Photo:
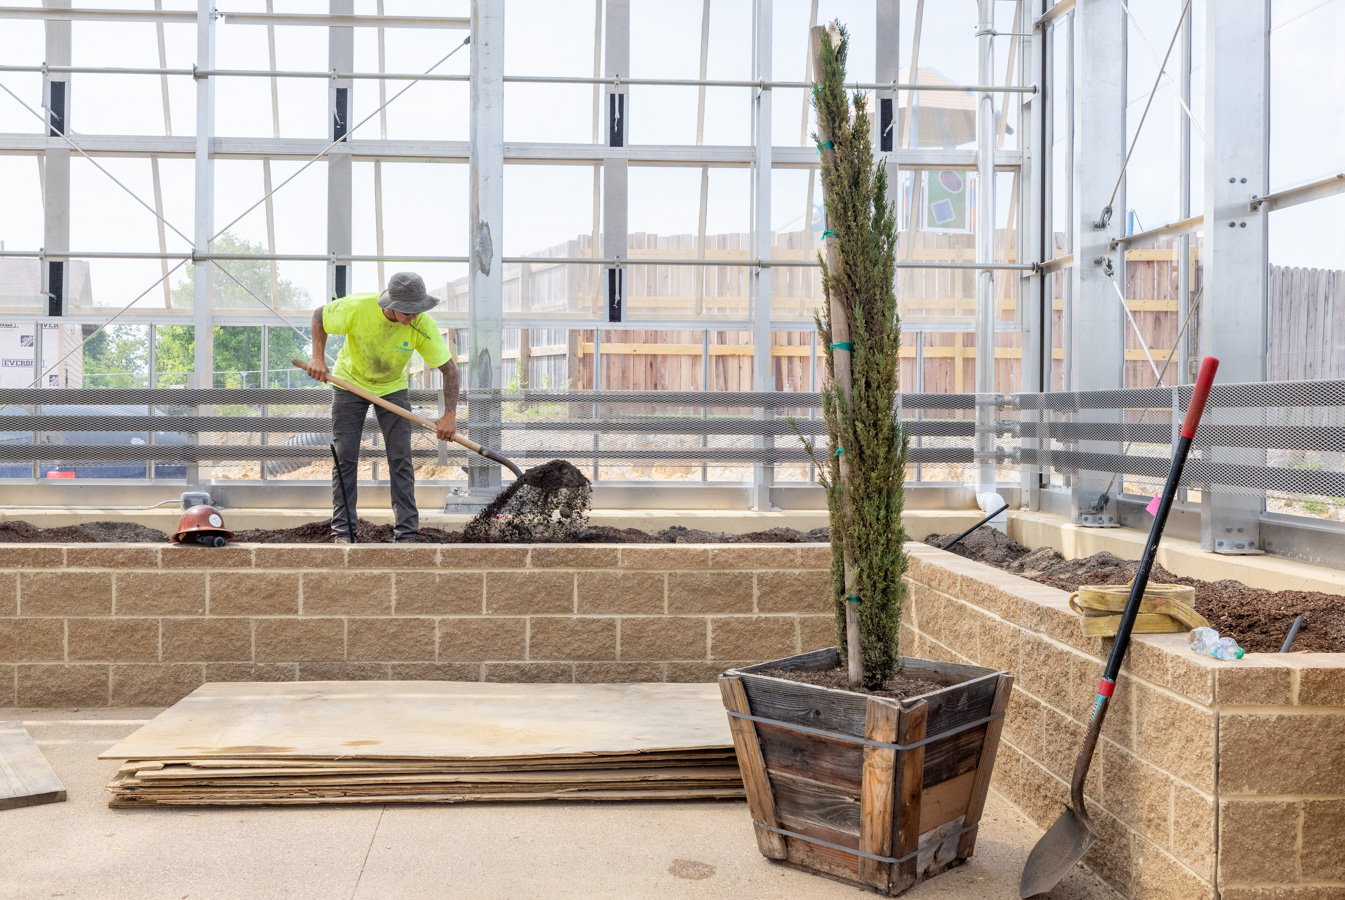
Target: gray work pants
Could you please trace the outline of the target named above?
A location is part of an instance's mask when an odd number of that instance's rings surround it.
[[[374,406],[377,420],[385,440],[395,522],[394,539],[403,540],[418,535],[418,515],[414,493],[414,470],[411,453],[411,422],[379,406]],[[338,388],[333,388],[333,436],[346,493],[352,511],[357,505],[357,474],[363,424],[371,403],[355,394]],[[343,501],[341,485],[334,471],[332,483],[334,515],[332,521],[333,536],[348,537],[351,513]],[[383,396],[384,400],[406,409],[410,409],[408,390],[402,390]]]

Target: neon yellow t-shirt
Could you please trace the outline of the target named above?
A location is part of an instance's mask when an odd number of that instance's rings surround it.
[[[386,318],[378,303],[379,293],[348,295],[323,307],[322,325],[326,333],[346,335],[346,339],[337,359],[334,375],[379,397],[408,388],[407,370],[413,353],[418,351],[427,366],[435,369],[450,360],[450,352],[437,326],[427,314],[421,314],[408,326]]]

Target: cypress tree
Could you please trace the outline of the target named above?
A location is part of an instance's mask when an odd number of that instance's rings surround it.
[[[827,384],[821,396],[829,443],[826,459],[819,459],[814,445],[808,443],[828,498],[833,555],[831,580],[842,663],[847,662],[845,560],[849,556],[853,569],[865,687],[878,688],[896,671],[900,659],[899,624],[905,592],[902,576],[906,569],[901,518],[907,440],[896,417],[900,329],[894,286],[897,235],[895,214],[887,200],[887,170],[874,164],[866,99],[860,91],[848,96],[844,86],[849,34],[837,23],[839,42],[822,32],[820,61],[812,96],[820,131],[831,147],[814,135],[822,162],[822,186],[827,225],[824,240],[835,242],[833,264],[819,253],[826,304],[815,318],[826,354]],[[844,312],[850,337],[852,393],[848,404],[836,382],[836,355],[833,340],[833,304]],[[842,478],[841,453],[848,464]]]

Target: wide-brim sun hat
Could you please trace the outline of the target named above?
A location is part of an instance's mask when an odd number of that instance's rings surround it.
[[[417,315],[433,308],[439,302],[427,292],[422,277],[413,272],[400,272],[391,276],[386,290],[379,295],[378,304],[382,308],[409,315]]]

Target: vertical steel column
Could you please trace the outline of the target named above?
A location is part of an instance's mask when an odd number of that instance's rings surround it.
[[[214,231],[214,164],[212,156],[215,121],[215,83],[213,77],[196,75],[196,125],[194,151],[194,223],[193,246],[197,258],[193,260],[193,341],[194,351],[193,370],[189,380],[190,387],[213,388],[213,265],[198,255],[210,253]],[[197,0],[197,69],[212,70],[215,65],[215,18],[212,0]],[[187,468],[186,481],[199,491],[201,484],[199,465],[193,462]],[[200,438],[194,432],[189,441],[196,443]],[[201,414],[199,405],[194,413]]]
[[[755,151],[752,172],[752,222],[753,254],[760,260],[770,260],[772,252],[773,235],[771,226],[772,96],[770,89],[763,85],[755,89],[752,108]],[[771,268],[756,266],[750,272],[753,336],[753,390],[763,392],[774,390],[771,322],[772,306]],[[772,78],[772,0],[753,0],[753,77],[762,83]],[[770,497],[774,479],[774,465],[758,461],[753,468],[752,509],[762,511],[774,510]],[[768,451],[774,447],[774,437],[759,434],[754,441],[759,450]],[[773,411],[758,407],[756,417],[763,422],[774,417]]]
[[[213,77],[196,75],[195,188],[194,233],[194,252],[199,255],[210,253],[214,224],[214,165],[211,157],[214,127],[215,86]],[[194,363],[191,385],[196,388],[213,387],[212,266],[208,260],[195,259],[192,264],[194,268],[193,324],[194,328]],[[198,0],[197,17],[197,68],[209,70],[215,66],[215,20],[213,12],[213,0]]]
[[[623,149],[605,159],[603,169],[602,222],[603,256],[608,259],[625,260],[628,256],[628,160]],[[629,0],[606,0],[605,75],[613,79],[630,78],[630,19]],[[606,88],[607,145],[611,148],[624,148],[628,147],[630,100],[627,85],[618,82]],[[606,298],[606,322],[621,322],[627,318],[625,270],[621,265],[604,267],[602,292]]]
[[[1055,96],[1040,92],[1026,98],[1019,124],[1023,157],[1019,207],[1024,211],[1024,228],[1020,229],[1019,260],[1044,261],[1052,255],[1053,240],[1048,244],[1047,161],[1051,145],[1043,138],[1050,116],[1046,104],[1056,102]],[[1050,352],[1049,329],[1053,310],[1052,284],[1055,276],[1033,271],[1019,282],[1019,318],[1022,338],[1021,389],[1024,393],[1038,393],[1049,390]],[[1034,74],[1043,92],[1050,92],[1046,28],[1033,30],[1032,37],[1024,43],[1019,69],[1022,83],[1031,83]],[[1041,510],[1041,465],[1021,466],[1020,504],[1034,511]],[[1020,422],[1038,426],[1044,418],[1039,410],[1020,411]],[[1039,451],[1049,445],[1034,434],[1031,438],[1020,438],[1021,447]],[[1045,5],[1041,0],[1034,0],[1028,7],[1028,22],[1043,13]]]
[[[1269,0],[1249,0],[1234,7],[1216,3],[1207,5],[1205,42],[1206,96],[1205,112],[1204,293],[1199,334],[1200,352],[1220,358],[1220,382],[1256,382],[1265,380],[1267,247],[1266,206],[1251,213],[1248,200],[1268,191]],[[1202,545],[1205,550],[1230,554],[1260,553],[1262,548],[1258,527],[1265,496],[1236,495],[1202,491]],[[1265,465],[1264,450],[1211,450],[1208,457],[1218,462]],[[1206,426],[1228,423],[1247,424],[1246,411],[1222,411],[1216,402],[1206,411]]]
[[[472,439],[487,446],[499,447],[501,411],[500,402],[503,322],[502,270],[497,249],[502,243],[503,207],[503,103],[504,13],[502,4],[486,0],[473,0],[471,7],[470,122],[469,179],[470,185],[468,346],[470,387],[478,398],[469,403],[468,417]],[[468,472],[469,493],[494,493],[500,485],[500,466],[470,454]]]
[[[1103,213],[1111,205],[1113,189],[1122,169],[1126,148],[1126,16],[1119,0],[1081,0],[1075,10],[1074,53],[1080,64],[1074,70],[1075,81],[1073,174],[1075,199],[1071,219],[1075,265],[1070,269],[1071,291],[1070,341],[1066,360],[1071,376],[1071,391],[1120,389],[1123,385],[1125,329],[1124,311],[1119,307],[1106,271],[1117,264],[1108,243],[1124,224],[1125,214],[1113,217]],[[1081,471],[1073,478],[1071,507],[1075,524],[1098,527],[1114,527],[1119,524],[1113,495],[1120,487],[1112,484],[1112,473]],[[1120,454],[1120,441],[1079,441],[1080,452]],[[1120,411],[1088,411],[1081,411],[1078,421],[1120,424]]]
[[[70,74],[46,72],[44,76],[44,104],[46,108],[48,143],[43,155],[45,164],[44,193],[44,247],[46,251],[65,252],[69,250],[70,218],[70,147],[60,136],[70,132]],[[43,260],[41,266],[41,282],[46,301],[39,313],[45,316],[64,316],[67,308],[69,261],[60,258]],[[46,20],[45,24],[46,62],[48,66],[71,66],[71,21]],[[71,0],[45,0],[46,7],[70,9]],[[36,357],[34,377],[41,373],[41,359]],[[40,323],[35,330],[35,342],[40,341]]]
[[[327,161],[328,191],[327,215],[328,221],[328,253],[337,256],[350,255],[352,248],[352,159],[348,142],[343,140],[329,149]],[[346,135],[353,123],[353,81],[333,78],[330,82],[328,108],[332,112],[329,141],[338,141]],[[333,25],[328,27],[329,49],[329,72],[352,72],[354,67],[354,27]],[[347,262],[329,262],[327,282],[329,297],[341,297],[353,292],[350,278],[352,266]],[[329,8],[332,15],[354,15],[354,0],[329,0]]]
[[[995,390],[995,315],[993,270],[977,271],[975,354],[976,427],[975,439],[976,477],[975,491],[979,502],[983,494],[995,492],[994,452],[996,408],[992,401]],[[997,141],[992,94],[987,90],[977,94],[977,150],[976,259],[979,264],[994,263],[995,231],[995,188],[994,155]],[[994,83],[993,61],[994,45],[994,0],[978,0],[978,83],[988,87]],[[999,508],[987,500],[987,511]]]

